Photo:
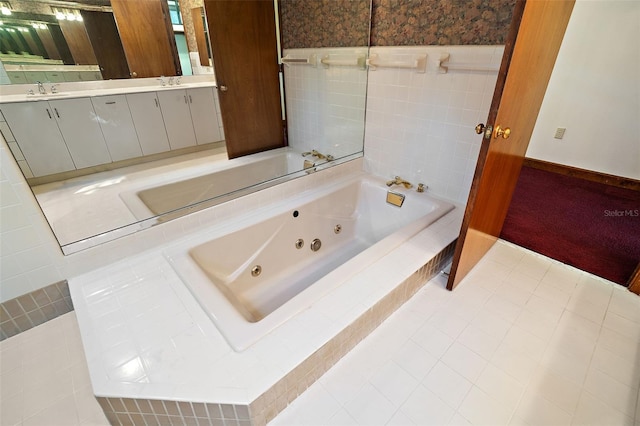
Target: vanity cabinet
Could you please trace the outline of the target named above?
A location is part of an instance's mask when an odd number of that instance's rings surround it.
[[[90,98],[75,98],[77,99],[53,100],[48,101],[70,154],[77,169],[108,163],[112,161],[92,104]]]
[[[125,95],[114,95],[110,96],[99,96],[90,99],[94,108],[112,160],[117,161],[138,157],[143,155],[127,100]]]
[[[222,140],[223,136],[217,120],[217,108],[213,87],[175,88],[148,92],[69,98],[52,94],[45,99],[0,104],[0,109],[7,121],[0,125],[0,131],[11,135],[12,151],[21,152],[16,157],[27,177],[37,177],[110,163]]]
[[[143,155],[148,155],[168,151],[171,149],[168,138],[163,119],[163,115],[161,111],[158,98],[155,92],[143,93],[127,94],[126,97],[128,103]]]
[[[30,169],[34,176],[42,176],[76,169],[54,116],[54,112],[48,102],[26,102],[21,103],[2,104],[0,108],[7,122]]]
[[[1,108],[31,171],[35,177],[88,167],[111,162],[111,158],[99,125],[95,119],[95,114],[91,101],[87,98],[44,101],[3,104]]]
[[[203,88],[197,88],[187,89],[187,94],[189,101],[190,112],[197,144],[199,145],[218,141],[223,139],[217,119],[218,113],[214,96],[214,89],[211,87],[205,87]]]
[[[157,93],[171,149],[178,149],[196,145],[196,138],[193,127],[189,105],[189,98],[186,90],[175,89],[171,90],[161,91]]]

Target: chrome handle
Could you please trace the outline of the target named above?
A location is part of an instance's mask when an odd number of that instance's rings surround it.
[[[57,109],[57,108],[54,107],[54,110],[57,117],[60,118],[60,115]]]
[[[156,108],[157,107],[159,107],[158,99],[156,98],[154,98]]]
[[[190,103],[193,103],[192,98],[191,94],[190,96],[189,94],[189,99]]]
[[[110,101],[105,103],[108,105],[111,105],[117,103],[114,101]]]
[[[48,115],[51,120],[52,118],[52,117],[49,109],[47,108],[46,110]]]
[[[219,85],[219,90],[222,92],[226,92],[228,91],[228,87],[225,85],[221,85],[220,87]]]
[[[185,94],[184,97],[185,104],[188,104],[187,96]]]

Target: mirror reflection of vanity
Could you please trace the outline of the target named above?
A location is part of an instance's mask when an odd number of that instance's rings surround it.
[[[370,2],[360,2],[358,13],[364,17],[358,44],[348,43],[346,50],[321,51],[325,46],[320,43],[298,46],[287,46],[287,32],[296,30],[301,20],[314,21],[317,17],[304,17],[305,9],[300,2],[286,0],[280,3],[282,47],[275,55],[277,62],[282,56],[281,79],[288,95],[282,101],[289,130],[287,147],[228,160],[218,89],[206,63],[211,61],[210,48],[194,35],[187,54],[193,69],[205,72],[200,75],[184,75],[184,66],[173,75],[164,73],[146,79],[127,60],[128,75],[114,75],[108,79],[99,59],[103,53],[94,52],[98,64],[68,65],[72,67],[93,66],[103,74],[95,81],[56,81],[45,74],[43,80],[44,94],[39,93],[40,87],[31,81],[0,87],[1,104],[0,128],[66,255],[274,184],[286,179],[304,175],[362,154],[367,69],[336,63],[331,66],[319,62],[322,57],[351,61],[367,55]],[[206,21],[203,17],[203,0],[182,0],[179,5],[186,39],[187,27],[206,32]],[[91,12],[118,16],[116,1],[85,0],[77,3],[82,17],[87,39],[91,40]],[[313,99],[297,97],[296,87],[310,81],[317,89]],[[342,95],[335,89],[353,85],[348,111],[336,104]],[[302,102],[314,102],[316,114],[303,116],[297,106]],[[315,150],[335,158],[331,163],[319,157],[300,155]],[[312,66],[303,65],[301,59],[313,56],[320,59]],[[165,0],[149,0],[135,3],[156,3],[169,6]],[[118,22],[119,37],[126,38],[123,26]],[[167,27],[165,22],[152,24],[155,29]],[[107,50],[121,56],[118,46]],[[141,28],[127,27],[134,34]],[[168,54],[169,61],[175,61],[175,55]],[[337,7],[335,15],[344,8]],[[341,2],[327,2],[340,6]]]

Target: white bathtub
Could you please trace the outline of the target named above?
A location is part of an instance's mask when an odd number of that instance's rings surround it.
[[[453,209],[452,204],[431,197],[425,193],[394,187],[393,191],[403,193],[406,197],[401,208],[386,203],[387,187],[382,179],[363,174],[337,185],[328,186],[296,197],[269,209],[269,213],[257,212],[236,220],[223,230],[191,240],[164,253],[174,269],[235,351],[242,351],[297,313],[306,308],[361,270]],[[310,250],[314,239],[322,241],[318,251]],[[305,242],[301,248],[296,247],[299,239]],[[259,267],[259,276],[251,272]]]
[[[180,215],[180,210],[187,206],[192,206],[190,212],[219,204],[249,192],[248,188],[260,183],[264,187],[277,183],[281,177],[302,170],[304,158],[299,154],[288,148],[283,148],[233,159],[220,161],[195,167],[187,174],[182,170],[171,172],[170,170],[162,174],[160,182],[157,177],[149,181],[145,181],[126,191],[119,194],[130,212],[140,221],[165,214],[165,219],[173,217],[170,213],[174,212]]]

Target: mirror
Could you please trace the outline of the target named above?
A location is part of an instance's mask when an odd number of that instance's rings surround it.
[[[15,130],[22,124],[35,129],[36,152],[42,152],[43,135],[60,134],[55,142],[73,152],[74,132],[78,131],[82,111],[93,114],[89,119],[107,143],[90,144],[95,150],[81,144],[86,156],[111,155],[113,163],[81,165],[72,154],[69,160],[78,171],[59,173],[45,172],[27,179],[65,254],[69,254],[225,201],[362,155],[367,70],[361,65],[368,52],[371,0],[280,0],[277,4],[280,16],[277,61],[282,61],[281,84],[284,95],[281,101],[288,130],[287,146],[228,160],[222,116],[218,99],[221,94],[208,76],[186,76],[180,86],[169,86],[168,79],[144,78],[98,82],[61,83],[59,93],[35,94],[27,100],[9,102],[10,95],[21,96],[37,87],[33,84],[0,86],[0,105],[6,122],[0,121],[0,129],[19,165],[28,164],[28,145]],[[198,136],[197,122],[216,127],[218,137],[177,149],[175,153],[154,151],[143,144],[143,133],[147,132],[184,143],[188,131]],[[112,132],[120,142],[127,128],[134,132],[129,134],[141,147],[142,154],[116,161],[107,135]],[[187,33],[186,14],[196,23],[203,13],[204,0],[176,0]],[[137,102],[144,102],[161,111],[161,124],[148,127],[139,124],[150,118],[137,112]],[[133,2],[122,0],[83,0],[95,7],[111,7],[117,16],[117,4],[168,3],[164,0]],[[206,57],[200,54],[203,44],[194,37],[197,53],[191,52],[191,63],[205,63],[211,60],[208,47]],[[63,108],[77,107],[72,126],[65,127]],[[37,106],[41,115],[50,114],[33,127],[31,114]],[[106,110],[110,105],[126,105],[124,117]],[[9,105],[27,105],[31,112],[8,113]],[[87,96],[69,96],[76,87],[91,88]],[[140,29],[118,26],[120,37],[128,30],[134,35]],[[47,155],[42,163],[47,167],[56,162],[55,155]],[[330,23],[350,22],[338,33]],[[37,3],[11,0],[12,8],[19,3]],[[314,63],[300,61],[314,57]],[[317,25],[322,16],[326,24]],[[201,19],[206,33],[206,19]],[[50,133],[44,124],[53,126]],[[107,53],[119,50],[113,46]],[[180,127],[187,122],[189,130]],[[192,106],[199,101],[203,107]]]
[[[120,0],[82,0],[67,2],[48,0],[31,1],[13,0],[0,20],[0,61],[6,73],[1,84],[22,84],[48,81],[52,83],[166,76],[212,74],[210,49],[207,44],[208,39],[203,21],[202,0],[181,0],[188,8],[181,14],[179,0],[132,2]],[[167,37],[150,37],[157,33],[166,33]]]

